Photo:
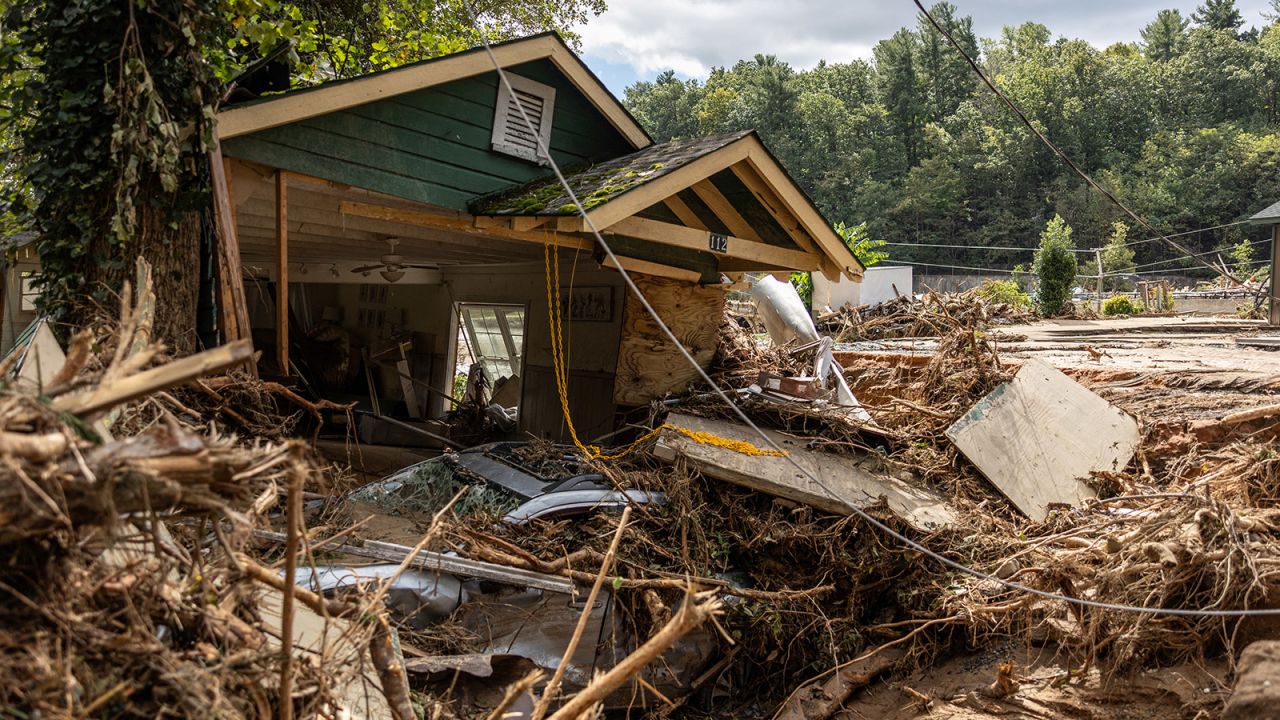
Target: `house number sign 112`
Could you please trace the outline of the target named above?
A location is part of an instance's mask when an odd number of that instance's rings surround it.
[[[718,253],[728,253],[728,236],[715,233],[709,233],[709,247],[710,251]]]

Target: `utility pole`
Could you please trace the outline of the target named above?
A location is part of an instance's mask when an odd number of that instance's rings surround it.
[[[1102,311],[1103,275],[1103,268],[1101,258],[1101,248],[1095,249],[1095,256],[1097,268],[1097,299],[1096,301],[1098,314],[1101,315]]]

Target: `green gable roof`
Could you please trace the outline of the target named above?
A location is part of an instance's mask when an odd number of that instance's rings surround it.
[[[587,210],[603,205],[627,192],[659,178],[699,158],[714,152],[748,135],[751,131],[735,133],[691,140],[680,140],[653,146],[604,162],[587,166],[578,165],[577,169],[566,174],[566,180],[579,200]],[[469,210],[476,215],[575,215],[577,209],[557,178],[553,175],[479,198],[470,203]]]

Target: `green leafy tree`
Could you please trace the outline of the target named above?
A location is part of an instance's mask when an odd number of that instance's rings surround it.
[[[870,267],[889,258],[889,252],[882,250],[886,245],[886,241],[869,238],[867,232],[867,224],[847,225],[841,222],[834,225],[836,231],[861,264],[865,267]]]
[[[1216,30],[1230,31],[1235,34],[1244,23],[1244,18],[1237,7],[1235,0],[1206,0],[1195,11],[1192,16],[1192,20],[1200,27]]]
[[[557,30],[572,43],[578,42],[574,30],[607,9],[606,0],[494,0],[473,5],[465,0],[294,0],[225,0],[227,17],[234,32],[226,46],[229,58],[218,64],[231,70],[283,41],[294,44],[293,69],[299,80],[310,81],[349,77],[466,49],[479,44],[481,31],[491,43],[548,30]]]
[[[1131,272],[1135,269],[1135,252],[1132,247],[1127,245],[1128,226],[1119,220],[1113,223],[1113,231],[1106,244],[1102,249],[1100,255],[1103,275],[1112,275]],[[1114,290],[1127,288],[1128,281],[1119,277],[1104,278],[1104,287]]]
[[[1167,62],[1182,53],[1187,44],[1187,30],[1190,20],[1184,19],[1178,9],[1165,9],[1158,12],[1156,18],[1141,31],[1144,52],[1147,58],[1155,62]]]
[[[955,112],[959,104],[971,96],[977,80],[967,62],[922,15],[918,21],[920,42],[919,57],[919,72],[924,91],[927,118],[933,122],[941,122]],[[980,53],[970,16],[957,17],[957,7],[949,2],[939,2],[930,9],[930,13],[957,41],[970,57],[978,58]]]
[[[1072,229],[1059,215],[1055,215],[1047,224],[1040,237],[1040,242],[1033,261],[1033,268],[1039,280],[1036,301],[1039,312],[1047,317],[1059,314],[1070,299],[1077,271],[1076,261],[1073,252]]]
[[[704,94],[700,84],[695,80],[682,81],[671,70],[661,73],[653,82],[639,82],[625,89],[625,100],[631,111],[657,141],[661,142],[699,136],[699,124],[694,109]]]
[[[1233,263],[1235,274],[1239,277],[1247,277],[1251,275],[1254,255],[1254,245],[1247,238],[1243,238],[1236,245],[1232,246],[1229,255]]]
[[[891,123],[905,154],[906,167],[914,166],[919,158],[920,138],[924,108],[915,61],[918,40],[915,34],[904,28],[888,39],[882,41],[873,48],[880,101],[888,112]]]

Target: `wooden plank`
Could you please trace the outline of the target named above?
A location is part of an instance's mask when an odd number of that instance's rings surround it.
[[[228,144],[226,152],[234,157],[314,176],[327,176],[331,179],[399,198],[462,210],[474,196],[474,192],[460,190],[400,175],[380,167],[372,167],[328,156],[342,153],[333,151],[314,152],[309,148],[268,140],[255,135],[237,138]],[[338,138],[328,141],[330,145],[343,142]]]
[[[287,181],[286,174],[282,171],[276,174],[275,196],[276,200],[276,260],[277,264],[276,287],[276,331],[277,359],[280,373],[285,376],[289,376],[289,307],[288,284],[288,239],[289,235],[288,222]]]
[[[653,454],[668,462],[682,457],[704,475],[783,498],[806,504],[822,511],[844,515],[851,514],[851,508],[867,508],[885,500],[890,510],[917,529],[926,530],[945,526],[954,521],[954,513],[939,495],[877,470],[875,461],[841,456],[805,449],[806,439],[768,430],[763,432],[790,457],[748,455],[722,447],[700,443],[676,431],[666,430],[660,436]],[[693,432],[702,432],[768,449],[767,443],[752,429],[742,425],[672,413],[666,423]],[[806,473],[822,482],[816,484]]]
[[[640,406],[673,392],[683,391],[698,378],[698,373],[670,341],[635,297],[627,293],[614,390],[614,401],[620,405]],[[725,292],[721,286],[705,286],[659,277],[635,277],[635,283],[682,345],[687,348],[701,367],[707,368],[714,356],[718,341],[718,322],[708,322],[707,318],[721,318],[724,310]]]
[[[222,325],[223,339],[227,342],[250,338],[251,333],[244,287],[235,208],[231,201],[232,191],[230,184],[230,160],[223,157],[216,141],[208,156],[214,204],[214,227],[216,242],[215,257],[215,270],[219,287],[219,321]]]
[[[1280,325],[1280,285],[1277,280],[1278,270],[1280,266],[1280,223],[1273,226],[1273,233],[1271,255],[1271,268],[1269,308],[1269,316],[1268,320],[1270,325]]]
[[[469,216],[461,215],[449,216],[423,211],[346,201],[341,203],[340,209],[342,213],[377,219],[388,220],[427,227],[434,227],[541,244],[546,242],[542,233],[511,230],[506,230],[499,228],[479,228],[474,225],[474,219]],[[594,248],[594,242],[579,238],[559,236],[558,243],[560,247],[589,250]]]
[[[605,267],[616,269],[619,265],[629,273],[636,273],[694,283],[699,282],[702,276],[700,272],[678,268],[653,262],[620,256],[616,256],[618,260],[616,264],[612,257],[606,256],[601,264]]]
[[[730,168],[762,205],[798,246],[809,251],[817,251],[813,241],[803,229],[794,214],[787,210],[787,206],[768,186],[750,164],[744,162],[735,164]]]
[[[728,201],[714,184],[708,178],[692,184],[691,189],[725,225],[733,234],[758,242],[762,241],[761,237],[732,204]]]
[[[775,246],[734,236],[723,236],[725,251],[714,253],[719,257],[759,262],[763,266],[787,268],[805,271],[818,269],[822,259],[820,255]],[[603,231],[660,243],[706,252],[710,249],[710,232],[635,216],[621,220]]]
[[[91,392],[85,393],[64,394],[53,400],[52,408],[83,416],[98,413],[142,396],[177,386],[202,376],[228,369],[252,359],[253,350],[249,340],[238,340],[219,347],[186,357],[143,371],[109,384],[99,386]]]
[[[686,202],[677,195],[673,195],[663,200],[667,206],[677,217],[684,224],[692,228],[703,230],[710,230],[707,226],[689,206]]]
[[[491,228],[506,229],[526,232],[544,226],[555,218],[547,216],[475,216],[473,225],[478,228]]]
[[[1034,520],[1044,520],[1053,504],[1076,506],[1096,494],[1083,480],[1093,471],[1120,471],[1130,462],[1140,439],[1137,421],[1061,372],[1040,361],[1027,360],[1012,380],[997,387],[947,430],[946,436],[1019,510]]]
[[[223,111],[218,114],[218,131],[221,138],[234,137],[399,95],[463,78],[493,72],[493,62],[485,51],[473,50],[422,63],[418,63],[306,92],[288,94],[269,100]],[[619,132],[636,150],[652,143],[644,131],[582,63],[559,39],[551,36],[540,36],[492,48],[499,64],[505,67],[545,58],[551,61],[582,94]]]

